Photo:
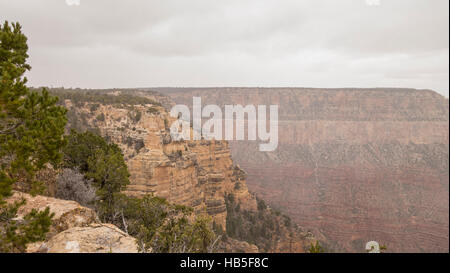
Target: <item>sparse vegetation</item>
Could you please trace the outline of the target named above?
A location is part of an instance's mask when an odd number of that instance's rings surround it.
[[[134,115],[133,121],[136,123],[140,121],[142,117],[142,112],[138,111],[137,110],[135,117]]]
[[[325,252],[324,248],[320,245],[318,241],[317,240],[315,244],[311,243],[309,250],[309,253],[323,253]]]
[[[140,251],[147,252],[150,250],[155,253],[176,253],[191,252],[189,253],[202,252],[204,253],[213,251],[213,241],[216,237],[211,228],[210,218],[204,217],[197,217],[193,220],[189,220],[190,215],[193,213],[193,209],[183,206],[169,204],[165,199],[148,195],[141,198],[133,198],[120,195],[115,210],[115,217],[113,223],[118,226],[137,239]]]
[[[92,104],[90,108],[91,113],[92,112],[95,112],[100,106],[100,104],[96,103],[94,104]]]
[[[136,152],[138,153],[141,149],[145,147],[145,144],[143,139],[138,139],[135,144],[135,148],[134,146]]]
[[[101,122],[105,121],[105,117],[104,113],[100,113],[102,114],[99,114],[96,118],[97,121],[101,121]]]
[[[263,211],[267,209],[267,205],[265,204],[264,200],[257,198],[257,206],[259,211]]]
[[[142,198],[127,197],[121,192],[129,182],[129,174],[122,154],[117,145],[108,143],[105,139],[89,132],[79,133],[73,130],[68,137],[68,144],[64,150],[66,167],[79,168],[85,176],[74,176],[75,181],[68,182],[72,185],[64,191],[74,199],[86,196],[86,189],[82,186],[91,184],[95,189],[96,195],[94,208],[103,221],[114,224],[138,240],[139,248],[141,252],[192,252],[213,252],[213,241],[216,237],[213,231],[210,219],[203,217],[195,217],[191,219],[193,209],[183,206],[170,204],[164,199],[148,195]]]
[[[115,195],[124,189],[129,183],[129,173],[120,148],[115,144],[109,143],[103,138],[90,132],[79,133],[72,130],[68,137],[68,143],[64,150],[64,166],[67,168],[74,168],[79,170],[84,174],[86,178],[92,180],[92,185],[96,188],[96,192],[98,199],[96,206],[100,217],[106,222],[110,221],[113,216],[112,208],[114,207],[116,199]]]
[[[85,179],[84,175],[76,170],[67,168],[62,170],[57,180],[57,188],[55,196],[57,198],[65,200],[73,200],[79,203],[84,206],[92,207],[96,198],[95,190],[92,185],[92,180]]]
[[[159,110],[158,109],[153,107],[150,107],[145,111],[150,114],[154,114],[159,113]]]
[[[58,97],[61,102],[68,100],[72,101],[76,105],[84,105],[84,103],[90,103],[108,105],[145,105],[149,104],[157,106],[162,106],[159,102],[143,97],[130,94],[111,94],[106,91],[98,90],[85,90],[77,89],[73,90],[69,89],[62,89],[54,88],[50,90],[51,94]]]
[[[275,212],[268,208],[266,204],[262,200],[258,199],[258,211],[254,211],[242,209],[240,204],[235,199],[233,193],[226,196],[227,217],[226,224],[227,236],[236,239],[245,241],[257,245],[260,250],[264,251],[268,251],[273,248],[275,243],[281,234],[282,230],[293,231],[293,225],[286,225],[286,222],[291,220],[286,216],[276,215]]]

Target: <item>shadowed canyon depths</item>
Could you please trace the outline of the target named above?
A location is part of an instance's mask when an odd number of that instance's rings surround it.
[[[391,252],[449,252],[449,101],[433,91],[406,89],[328,89],[280,88],[152,88],[169,96],[178,104],[192,105],[192,96],[202,97],[202,105],[215,104],[222,106],[228,104],[279,105],[279,146],[275,152],[259,152],[257,142],[240,141],[232,143],[232,157],[248,174],[247,182],[249,189],[289,215],[300,225],[313,231],[316,237],[324,242],[329,249],[336,251],[362,252],[366,241],[375,240],[386,245]]]

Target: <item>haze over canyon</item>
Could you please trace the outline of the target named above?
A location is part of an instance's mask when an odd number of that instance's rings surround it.
[[[192,96],[202,97],[202,104],[216,104],[220,106],[228,104],[279,105],[279,146],[275,152],[259,152],[257,142],[251,141],[236,141],[231,143],[233,159],[248,173],[248,189],[267,201],[273,206],[284,211],[303,227],[312,229],[315,236],[331,250],[336,251],[362,252],[366,241],[375,240],[388,246],[390,252],[432,252],[449,250],[449,104],[448,99],[430,90],[401,89],[320,89],[298,88],[152,88],[169,96],[179,104],[192,105]]]

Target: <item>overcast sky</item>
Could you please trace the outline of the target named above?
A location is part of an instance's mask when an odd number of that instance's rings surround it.
[[[30,85],[39,86],[95,88],[177,86],[280,86],[303,87],[405,87],[433,89],[448,97],[449,91],[449,0],[225,0],[80,0],[80,6],[68,5],[65,0],[0,0],[0,20],[19,21],[29,39],[31,71],[27,75]]]

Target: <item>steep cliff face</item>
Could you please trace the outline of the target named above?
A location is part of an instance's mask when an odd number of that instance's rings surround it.
[[[248,192],[244,177],[238,166],[234,167],[227,141],[172,141],[169,132],[169,127],[173,120],[168,114],[163,107],[154,105],[138,105],[122,107],[115,105],[109,105],[101,104],[93,108],[91,103],[85,103],[83,107],[73,107],[70,101],[66,101],[66,106],[74,112],[77,117],[84,117],[84,125],[88,128],[97,128],[103,136],[118,144],[124,153],[130,174],[131,183],[125,192],[131,196],[139,197],[149,193],[165,198],[170,202],[192,207],[198,212],[205,212],[212,216],[215,222],[225,228],[226,224],[226,208],[224,198],[225,194],[232,193],[239,199],[242,204],[250,209],[256,209],[256,201]],[[238,189],[234,189],[237,183],[243,185]]]
[[[225,197],[231,194],[239,205],[242,210],[257,212],[257,200],[248,190],[246,183],[246,173],[237,165],[233,163],[228,142],[224,141],[172,141],[168,130],[174,119],[167,114],[166,107],[173,105],[167,97],[151,95],[147,96],[145,92],[139,91],[125,93],[165,102],[154,104],[103,103],[86,100],[82,101],[65,100],[64,104],[69,110],[69,126],[82,130],[95,130],[103,136],[119,145],[123,152],[131,175],[130,179],[131,183],[127,188],[125,193],[131,196],[140,197],[150,193],[165,198],[172,203],[193,207],[196,213],[210,215],[218,226],[225,231],[227,227],[227,209]],[[293,226],[276,235],[277,242],[266,251],[289,251],[304,252],[314,240],[310,234],[302,231]],[[235,244],[236,240],[230,239],[222,245],[222,251],[239,251],[244,249],[254,253],[256,245]],[[291,246],[297,241],[297,247],[288,249],[287,245]],[[111,94],[117,95],[120,93],[112,92]]]
[[[269,202],[274,207],[283,208],[298,224],[310,228],[331,250],[364,252],[365,242],[375,240],[388,246],[388,251],[425,252],[448,251],[449,225],[449,153],[449,107],[448,100],[434,92],[425,90],[389,89],[325,89],[285,88],[207,88],[173,89],[167,88],[158,90],[169,95],[179,104],[191,105],[193,96],[201,97],[203,105],[210,104],[226,105],[231,104],[279,105],[279,145],[277,151],[268,153],[258,151],[257,143],[245,141],[231,143],[233,159],[248,172],[248,183],[250,190]]]

